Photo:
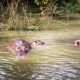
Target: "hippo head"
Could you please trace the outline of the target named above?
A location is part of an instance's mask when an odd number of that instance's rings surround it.
[[[22,46],[15,46],[15,50],[16,56],[21,56],[25,55],[29,52],[29,48],[26,47],[26,46],[20,45]]]
[[[36,41],[32,42],[32,45],[36,47],[36,46],[40,46],[44,45],[44,42],[40,40],[34,40]]]
[[[75,42],[75,46],[80,47],[80,40],[75,40],[74,44]]]
[[[17,55],[24,55],[28,53],[30,51],[31,47],[30,43],[27,42],[27,41],[20,39],[18,40],[16,40],[15,43],[15,50]]]
[[[8,51],[11,51],[14,55],[19,56],[24,56],[25,55],[30,51],[31,47],[30,43],[27,42],[27,41],[20,39],[16,39],[18,40],[15,40],[6,44],[6,48],[10,50]]]

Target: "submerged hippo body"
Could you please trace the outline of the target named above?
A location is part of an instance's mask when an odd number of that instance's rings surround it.
[[[27,42],[27,41],[20,39],[18,39],[12,42],[9,42],[6,46],[9,50],[17,56],[21,56],[25,55],[30,51],[31,47],[30,43]]]

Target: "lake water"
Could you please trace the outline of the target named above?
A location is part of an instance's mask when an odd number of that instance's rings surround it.
[[[0,80],[80,80],[80,48],[77,48],[74,44],[74,40],[79,39],[80,39],[80,31],[64,30],[66,31],[49,31],[31,32],[1,32],[0,35]],[[39,39],[45,42],[45,45],[41,47],[35,47],[26,55],[24,59],[22,59],[16,60],[15,56],[2,45],[9,41],[11,41],[18,38],[25,39],[27,41],[31,42],[37,39]]]

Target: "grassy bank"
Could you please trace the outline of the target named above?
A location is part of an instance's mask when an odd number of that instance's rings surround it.
[[[53,18],[54,19],[50,18],[47,17],[44,16],[40,17],[36,17],[38,18],[33,17],[29,18],[29,23],[26,23],[24,19],[24,18],[19,17],[17,20],[16,18],[14,23],[13,19],[9,20],[5,22],[0,22],[0,31],[6,31],[19,30],[23,30],[34,31],[38,31],[51,30],[55,30],[70,29],[76,29],[80,27],[80,19],[64,20],[66,19],[55,19]]]

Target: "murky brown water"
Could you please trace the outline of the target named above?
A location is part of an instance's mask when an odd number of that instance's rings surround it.
[[[12,32],[0,33],[0,65],[0,80],[80,80],[80,48],[75,47],[73,41],[77,39],[80,39],[80,32],[78,31],[64,31],[60,32],[50,31],[44,31],[40,32]],[[5,48],[1,45],[3,44],[7,41],[9,41],[17,38],[21,38],[31,42],[32,41],[36,39],[39,39],[44,40],[45,44],[44,46],[40,47],[34,47],[28,54],[24,59],[16,60],[14,56]]]

